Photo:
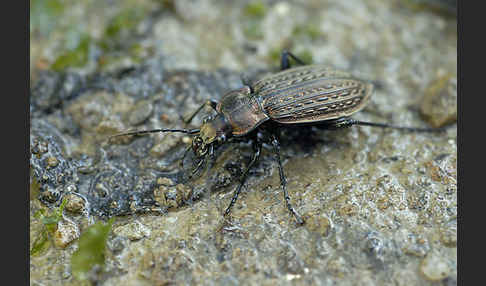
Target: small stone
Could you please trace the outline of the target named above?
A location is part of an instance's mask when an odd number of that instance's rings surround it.
[[[170,133],[165,133],[163,139],[159,142],[154,145],[150,151],[150,155],[156,157],[160,157],[164,155],[172,148],[176,146],[180,139],[176,134]]]
[[[345,276],[348,271],[346,267],[346,262],[343,257],[338,257],[332,259],[328,261],[327,266],[327,270],[334,276],[342,278],[345,277]]]
[[[106,119],[106,120],[99,121],[101,122],[96,126],[96,131],[98,134],[105,135],[110,135],[123,132],[125,129],[121,121],[114,119]]]
[[[33,143],[33,145],[31,145],[31,152],[34,154],[38,155],[38,157],[43,154],[47,152],[48,152],[48,143],[44,141],[40,141],[37,139],[35,139]]]
[[[179,184],[174,187],[170,185],[172,185],[172,180],[165,178],[159,178],[157,181],[158,186],[154,191],[154,199],[158,202],[160,206],[165,206],[169,208],[176,208],[183,205],[192,195],[192,189],[182,184]]]
[[[417,235],[411,233],[406,235],[406,240],[404,241],[404,245],[402,246],[402,250],[405,254],[410,255],[412,255],[418,257],[425,257],[427,253],[428,253],[430,249],[428,241],[423,237],[421,235]]]
[[[390,205],[390,203],[388,197],[384,196],[383,196],[379,198],[378,199],[376,203],[378,209],[382,210],[382,211],[387,209]]]
[[[329,219],[326,218],[318,215],[308,214],[309,215],[304,215],[305,221],[305,226],[309,231],[316,232],[322,235],[323,236],[327,236],[329,232],[330,227],[330,223]]]
[[[159,187],[155,189],[153,193],[154,197],[154,200],[161,206],[168,206],[168,203],[166,199],[165,194],[168,188],[165,186],[159,186]]]
[[[64,220],[62,220],[58,222],[56,231],[54,233],[54,243],[57,247],[62,248],[64,248],[70,243],[74,240],[78,238],[80,234],[79,229],[79,228],[76,223],[72,222],[73,221],[62,219]]]
[[[423,260],[420,266],[420,270],[426,279],[432,281],[439,281],[449,276],[451,272],[451,268],[447,262],[445,258],[438,253],[433,251],[429,252]]]
[[[182,141],[184,144],[188,144],[192,142],[192,139],[190,137],[186,136],[184,136],[183,138],[182,136]]]
[[[82,198],[77,195],[71,194],[69,194],[65,196],[65,198],[67,201],[65,207],[66,210],[71,212],[74,213],[80,213],[85,207],[85,202]]]
[[[181,196],[184,201],[188,200],[191,196],[192,192],[191,188],[190,188],[183,184],[179,184],[175,186],[177,191]]]
[[[170,117],[166,114],[162,114],[161,116],[160,114],[160,118],[159,116],[160,120],[161,120],[165,123],[171,123],[171,121]]]
[[[447,247],[456,247],[457,243],[457,226],[455,225],[450,225],[452,226],[441,227],[440,230],[440,241]]]
[[[96,127],[95,131],[98,135],[97,136],[101,138],[107,138],[109,136],[125,132],[127,131],[123,124],[120,120],[116,119],[107,119],[101,121]],[[130,142],[133,138],[133,136],[119,136],[108,139],[110,144],[126,144]]]
[[[59,199],[61,195],[61,191],[57,188],[47,187],[45,187],[44,191],[40,193],[40,199],[45,200],[51,203],[55,202]]]
[[[116,236],[112,238],[114,239],[109,239],[107,242],[107,246],[110,251],[114,254],[118,254],[120,253],[127,247],[129,239],[126,237],[120,236]]]
[[[173,185],[173,181],[170,179],[165,177],[161,177],[157,179],[157,185]]]
[[[134,222],[129,223],[115,228],[113,232],[117,235],[125,237],[132,241],[142,239],[142,238],[150,236],[151,232],[151,230],[147,227],[138,221],[134,221]]]
[[[153,108],[152,102],[147,100],[140,100],[134,107],[129,117],[129,122],[132,126],[134,125],[138,125],[142,123],[152,114]]]
[[[430,85],[425,92],[424,98],[420,109],[422,117],[433,127],[441,127],[454,122],[457,120],[457,77],[451,74],[449,74],[439,78],[430,84]]]
[[[49,157],[47,160],[47,164],[48,168],[52,168],[57,166],[59,163],[59,162],[56,157]]]
[[[344,216],[352,216],[357,214],[357,209],[353,204],[347,203],[346,202],[338,211],[339,215]]]

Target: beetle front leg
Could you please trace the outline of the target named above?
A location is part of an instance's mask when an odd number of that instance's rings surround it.
[[[281,70],[285,70],[291,67],[289,57],[295,60],[298,64],[302,65],[306,65],[306,63],[290,52],[286,50],[283,50],[281,54]]]
[[[260,141],[255,138],[255,140],[253,143],[254,154],[246,169],[240,179],[240,183],[232,198],[232,199],[229,205],[225,211],[224,216],[230,215],[229,214],[239,195],[243,186],[245,183],[248,176],[249,171],[254,165],[258,160],[260,156],[262,145]]]
[[[286,205],[288,209],[296,219],[298,224],[302,225],[304,222],[300,216],[295,210],[291,204],[290,202],[290,198],[287,190],[286,185],[287,184],[282,165],[280,157],[280,144],[275,134],[272,134],[271,137],[273,147],[277,162],[278,162],[280,181],[282,187],[284,192],[284,197]]]
[[[182,118],[182,120],[185,124],[189,124],[193,119],[205,106],[209,106],[215,110],[219,102],[213,99],[210,99],[203,104],[187,119]]]

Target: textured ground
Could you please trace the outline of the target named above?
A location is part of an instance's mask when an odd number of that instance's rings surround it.
[[[457,184],[456,180],[457,140],[455,121],[457,117],[457,24],[448,1],[233,1],[115,1],[79,1],[70,6],[53,0],[31,5],[31,169],[32,173],[30,235],[30,276],[32,285],[163,285],[167,284],[240,285],[305,285],[457,285]],[[267,145],[232,212],[232,220],[224,223],[221,215],[230,200],[238,178],[251,156],[251,146],[245,143],[228,145],[218,150],[217,163],[201,177],[189,183],[167,188],[168,182],[178,183],[179,161],[190,139],[177,133],[106,141],[109,135],[126,130],[184,126],[179,116],[189,114],[208,98],[219,98],[225,91],[241,86],[240,75],[277,69],[279,53],[285,47],[306,60],[350,71],[377,84],[370,104],[355,118],[413,126],[451,126],[444,134],[423,134],[359,127],[336,131],[323,131],[310,128],[286,131],[282,137],[282,155],[292,203],[306,219],[306,225],[298,227],[286,210],[271,149]],[[96,221],[116,217],[109,232],[103,265],[86,272],[84,281],[74,274],[71,258],[84,244],[83,235]],[[63,198],[66,204],[61,215],[55,215]],[[183,168],[190,168],[191,156],[187,157]],[[195,127],[203,120],[203,115],[194,120]],[[47,232],[46,244],[39,243]]]

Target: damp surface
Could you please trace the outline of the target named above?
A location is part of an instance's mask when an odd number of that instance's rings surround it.
[[[31,8],[31,47],[30,150],[31,154],[30,249],[37,249],[30,259],[31,285],[221,285],[453,285],[457,284],[457,137],[455,121],[457,116],[457,29],[450,1],[356,1],[318,2],[233,1],[121,1],[117,2],[82,1],[71,7],[64,7],[61,1],[50,1],[48,6]],[[283,129],[281,136],[281,155],[292,204],[307,222],[298,227],[285,205],[272,149],[265,144],[258,164],[253,168],[228,221],[222,216],[252,155],[251,143],[243,141],[218,147],[214,164],[188,183],[183,180],[196,163],[191,151],[180,164],[191,137],[175,133],[106,139],[123,131],[162,128],[198,127],[211,110],[205,110],[186,126],[182,120],[210,98],[219,99],[225,92],[241,87],[241,73],[251,77],[278,70],[280,50],[287,48],[306,61],[323,64],[351,72],[376,84],[370,104],[353,118],[409,126],[449,126],[444,133],[412,133],[361,126],[335,131],[309,127]],[[80,279],[73,275],[71,259],[79,248],[79,237],[99,220],[115,217],[107,238],[102,265],[95,266]],[[61,208],[62,216],[56,216],[54,231],[46,227],[46,218]],[[53,25],[40,24],[42,19],[59,18]]]

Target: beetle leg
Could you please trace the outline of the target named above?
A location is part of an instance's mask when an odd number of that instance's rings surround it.
[[[306,63],[287,50],[283,50],[281,54],[281,70],[285,70],[289,68],[290,68],[290,64],[289,57],[295,60],[298,64],[302,65],[306,65]]]
[[[182,118],[182,120],[185,124],[189,124],[193,119],[205,106],[209,106],[213,109],[216,110],[216,108],[218,103],[219,102],[213,99],[210,99],[203,104],[187,119]]]
[[[261,152],[262,144],[260,141],[255,139],[253,143],[254,153],[252,158],[243,174],[240,179],[240,183],[233,196],[231,201],[224,214],[226,216],[229,214],[231,209],[235,203],[242,188],[248,176],[249,171],[252,167],[258,160]]]
[[[280,157],[280,144],[275,134],[272,134],[271,137],[272,143],[278,164],[279,170],[280,182],[284,192],[284,197],[286,205],[288,209],[296,219],[298,224],[302,225],[304,222],[300,216],[295,210],[291,204],[290,202],[290,198],[287,190],[286,187],[287,182],[284,174],[282,165]]]
[[[338,129],[350,127],[354,125],[367,126],[386,128],[398,129],[411,132],[441,132],[445,130],[445,128],[424,128],[410,127],[398,126],[385,123],[380,123],[361,121],[353,119],[348,117],[344,117],[330,122],[326,122],[324,126],[330,129]]]
[[[245,74],[240,74],[240,80],[241,80],[243,85],[248,87],[250,89],[250,93],[254,93],[254,89],[252,85],[252,80]]]

